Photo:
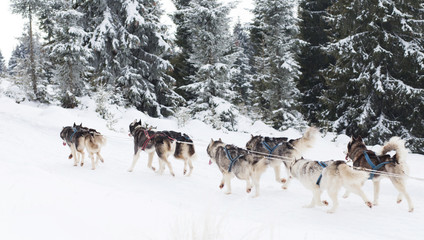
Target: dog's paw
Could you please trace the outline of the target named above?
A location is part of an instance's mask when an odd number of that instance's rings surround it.
[[[374,201],[372,204],[374,205],[372,206],[377,206],[378,205],[378,201]]]
[[[249,188],[245,190],[247,191],[245,192],[250,193],[252,189],[250,188]]]
[[[219,186],[220,190],[221,189],[225,186],[224,185],[222,182]]]
[[[397,202],[397,204],[400,204],[402,201],[402,199],[398,199]]]
[[[73,157],[73,155],[71,153],[68,157],[68,159],[72,159]]]
[[[328,201],[324,200],[322,202],[323,205],[328,206],[329,205]]]
[[[313,204],[310,204],[302,206],[304,208],[314,208],[314,205]]]
[[[372,203],[368,201],[369,202],[365,202],[366,205],[370,208],[372,208],[373,204]]]
[[[408,211],[412,213],[414,210],[413,206],[412,209],[411,207]]]
[[[100,159],[101,162],[104,163],[104,159]]]
[[[187,171],[187,170],[184,169],[183,174],[184,175],[186,175]]]
[[[82,167],[83,167],[84,163],[83,162],[79,165]]]
[[[226,191],[225,194],[229,195],[230,193],[231,195],[231,191]]]
[[[287,190],[287,186],[283,185],[282,188],[283,190]]]
[[[329,209],[331,210],[327,210],[327,213],[331,214],[335,213],[335,210],[333,209]]]
[[[281,178],[280,181],[282,183],[286,183],[288,181],[284,178]]]
[[[346,193],[341,197],[346,198],[350,197],[349,196],[349,195],[350,194]]]
[[[151,167],[152,170],[155,171],[156,171],[156,168],[155,167]]]

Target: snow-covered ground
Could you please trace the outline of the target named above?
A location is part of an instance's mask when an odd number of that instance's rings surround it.
[[[191,121],[179,129],[176,119],[153,119],[133,109],[110,108],[116,119],[113,131],[107,128],[107,122],[95,114],[95,102],[87,98],[81,99],[83,105],[78,109],[69,109],[26,102],[18,104],[12,99],[3,95],[5,84],[0,85],[0,239],[10,240],[103,239],[323,239],[363,240],[388,239],[424,239],[424,182],[409,179],[407,186],[415,205],[415,211],[409,214],[406,202],[396,204],[397,193],[388,179],[382,180],[380,204],[369,210],[358,196],[352,195],[347,199],[341,199],[338,211],[333,214],[326,214],[327,206],[310,209],[301,207],[310,202],[312,194],[294,179],[288,190],[282,190],[274,180],[273,172],[270,168],[261,179],[261,196],[255,198],[245,192],[245,183],[233,178],[233,193],[226,196],[218,186],[222,176],[215,165],[208,165],[206,147],[211,138],[221,138],[226,142],[243,147],[252,134],[294,137],[300,137],[301,133],[295,130],[278,132],[262,123],[251,124],[247,121],[240,124],[240,132],[226,132],[215,130],[198,121]],[[146,167],[147,154],[143,153],[133,173],[127,171],[132,161],[133,145],[132,138],[128,136],[128,125],[136,118],[162,129],[181,131],[193,136],[198,156],[191,178],[183,176],[183,161],[170,159],[177,177],[172,177],[167,170],[160,176]],[[76,122],[95,129],[107,136],[108,142],[102,151],[105,161],[95,171],[91,170],[91,163],[86,159],[84,167],[73,167],[73,160],[68,160],[69,148],[63,146],[59,134],[63,126],[70,125]],[[343,159],[348,137],[329,134],[318,141],[315,147],[306,153],[305,157],[321,160],[332,159]],[[424,155],[409,154],[410,176],[424,178]],[[369,180],[364,187],[366,194],[372,200],[372,184]],[[329,199],[325,193],[323,199]],[[381,146],[374,146],[375,151]],[[154,166],[158,165],[155,157]]]

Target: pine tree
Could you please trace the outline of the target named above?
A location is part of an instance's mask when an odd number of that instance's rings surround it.
[[[255,69],[254,81],[255,95],[254,105],[260,112],[265,120],[278,129],[285,129],[289,127],[301,127],[303,124],[303,118],[298,109],[300,105],[299,99],[301,94],[296,87],[295,80],[300,76],[299,65],[296,59],[300,42],[296,37],[298,33],[298,20],[294,15],[295,0],[255,0],[256,5],[253,11],[254,15],[253,25],[251,31],[251,36],[255,51],[254,65]]]
[[[234,28],[233,33],[233,39],[232,41],[235,61],[234,62],[231,71],[231,89],[236,93],[232,100],[234,104],[239,105],[243,105],[247,107],[251,106],[252,102],[251,98],[253,85],[252,86],[253,76],[253,70],[251,65],[253,60],[253,49],[248,31],[244,25],[243,27],[239,20]]]
[[[7,72],[7,70],[4,57],[3,56],[1,50],[0,52],[0,77],[5,75]]]
[[[336,59],[336,63],[328,68],[325,74],[330,87],[325,93],[324,103],[328,109],[323,116],[329,120],[333,129],[339,132],[344,132],[349,135],[359,135],[367,137],[369,144],[381,144],[391,136],[398,135],[408,140],[410,148],[415,151],[424,152],[424,63],[424,29],[423,25],[424,15],[424,6],[415,0],[395,1],[362,0],[354,1],[343,0],[337,2],[330,8],[332,29],[335,33],[333,43],[327,48]]]
[[[160,17],[163,13],[158,2],[154,0],[122,0],[122,4],[117,7],[117,11],[115,16],[119,18],[120,27],[117,33],[120,40],[116,58],[120,65],[121,77],[117,78],[118,91],[124,93],[123,97],[132,105],[152,116],[169,116],[174,114],[176,108],[185,100],[172,89],[175,80],[166,72],[173,68],[169,62],[164,60],[163,56],[170,48],[166,34],[166,27],[160,21]]]
[[[186,14],[185,10],[189,8],[191,0],[173,0],[174,3],[177,10],[173,13],[172,18],[176,26],[175,43],[178,47],[179,51],[175,53],[172,57],[170,61],[174,68],[172,74],[176,81],[176,91],[183,96],[186,100],[190,100],[194,98],[194,94],[189,92],[183,91],[180,87],[189,84],[189,76],[193,76],[196,70],[192,64],[189,60],[189,56],[193,52],[191,44],[189,43],[189,39],[191,36],[191,30],[186,24]]]
[[[330,28],[324,19],[328,16],[326,10],[335,0],[302,0],[300,3],[300,17],[302,21],[300,21],[300,34],[302,39],[305,43],[301,48],[301,52],[299,56],[300,71],[302,72],[297,85],[302,94],[302,106],[301,110],[306,119],[313,124],[318,125],[321,113],[324,111],[324,106],[319,100],[322,95],[322,91],[326,88],[325,80],[322,74],[322,70],[326,68],[329,64],[335,62],[325,49],[330,40],[328,34]]]
[[[55,66],[54,81],[58,83],[60,88],[60,100],[63,107],[68,108],[75,108],[78,104],[76,97],[81,96],[84,92],[85,86],[90,68],[89,59],[91,56],[91,52],[85,41],[88,35],[83,28],[81,21],[83,14],[75,10],[71,2],[66,0],[62,0],[59,8],[52,12],[53,15],[52,20],[54,24],[52,31],[53,41],[46,46],[49,52],[49,56]]]
[[[231,100],[232,91],[230,89],[230,74],[231,60],[229,57],[230,41],[229,22],[228,16],[231,6],[224,5],[215,0],[193,0],[185,10],[185,27],[191,31],[189,41],[192,51],[189,55],[189,60],[196,70],[195,74],[189,77],[190,84],[182,87],[185,91],[192,93],[194,96],[193,100],[189,101],[189,106],[194,116],[219,128],[221,123],[219,122],[231,122],[229,128],[233,127],[235,120],[231,113],[234,107],[226,102]],[[222,110],[217,107],[223,105],[229,106]],[[217,118],[220,121],[216,122]]]
[[[33,18],[43,5],[43,0],[11,0],[11,6],[13,13],[21,14],[24,18],[28,18],[29,22],[28,24],[29,52],[29,63],[30,69],[29,67],[30,72],[29,73],[31,80],[33,95],[33,99],[38,100],[42,99],[44,93],[39,93],[38,88],[37,90],[38,82],[37,84],[36,65],[34,43]]]

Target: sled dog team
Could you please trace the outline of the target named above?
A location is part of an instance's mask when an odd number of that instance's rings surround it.
[[[401,202],[405,198],[408,204],[410,213],[415,209],[406,188],[406,179],[408,172],[408,167],[406,163],[407,152],[404,141],[398,137],[393,137],[383,147],[379,154],[367,149],[361,137],[356,138],[352,137],[347,147],[346,160],[350,159],[353,163],[353,167],[349,166],[345,160],[330,160],[322,162],[302,158],[303,152],[312,147],[319,133],[316,128],[312,127],[306,130],[302,137],[295,139],[254,136],[246,143],[246,149],[225,143],[221,140],[211,140],[206,150],[210,158],[209,164],[215,163],[223,175],[219,188],[226,186],[226,194],[231,194],[231,179],[235,177],[246,182],[246,192],[250,193],[255,187],[255,197],[260,195],[260,178],[268,167],[273,167],[275,174],[275,180],[286,190],[292,178],[298,179],[304,187],[312,191],[312,200],[306,207],[328,205],[328,201],[321,201],[321,194],[326,190],[333,203],[332,208],[327,212],[334,213],[338,206],[338,194],[343,186],[346,190],[344,198],[348,197],[350,193],[358,194],[369,208],[378,204],[380,184],[381,179],[385,176],[389,178],[399,193],[397,203]],[[184,161],[184,175],[191,176],[193,169],[192,161],[196,158],[193,142],[187,134],[171,131],[157,131],[142,125],[141,121],[134,120],[129,126],[129,134],[134,140],[134,153],[132,163],[128,171],[132,173],[142,150],[148,154],[148,168],[157,171],[152,165],[154,154],[158,155],[159,165],[158,173],[162,174],[167,166],[172,177],[176,175],[168,158],[172,155],[176,158]],[[74,124],[73,126],[64,127],[60,133],[64,146],[69,145],[71,152],[69,159],[74,158],[74,166],[84,163],[84,151],[86,148],[92,163],[93,171],[99,161],[104,162],[103,158],[100,154],[100,150],[106,144],[106,138],[95,130]],[[374,200],[372,204],[361,188],[368,179],[373,180],[374,190]],[[280,177],[280,171],[283,164],[287,174],[287,179]],[[397,153],[392,156],[387,153],[393,151]],[[93,155],[97,155],[96,162]]]

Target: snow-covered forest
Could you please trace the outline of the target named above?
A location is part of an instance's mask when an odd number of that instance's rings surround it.
[[[27,100],[70,108],[78,107],[81,97],[88,96],[97,100],[97,111],[106,119],[110,118],[107,106],[112,103],[124,107],[134,107],[152,117],[176,117],[180,119],[198,119],[217,129],[237,130],[237,122],[241,116],[262,121],[278,130],[315,125],[324,130],[364,137],[368,144],[381,144],[395,134],[407,140],[407,147],[414,152],[424,153],[424,2],[415,0],[254,0],[253,20],[243,24],[229,18],[229,12],[236,4],[225,4],[217,0],[172,0],[177,10],[171,16],[175,26],[175,33],[160,20],[164,12],[161,1],[153,0],[11,0],[11,10],[26,19],[27,25],[7,64],[0,52],[0,75],[13,80],[16,89],[4,93],[18,102]],[[234,27],[229,26],[231,21],[235,21]]]

